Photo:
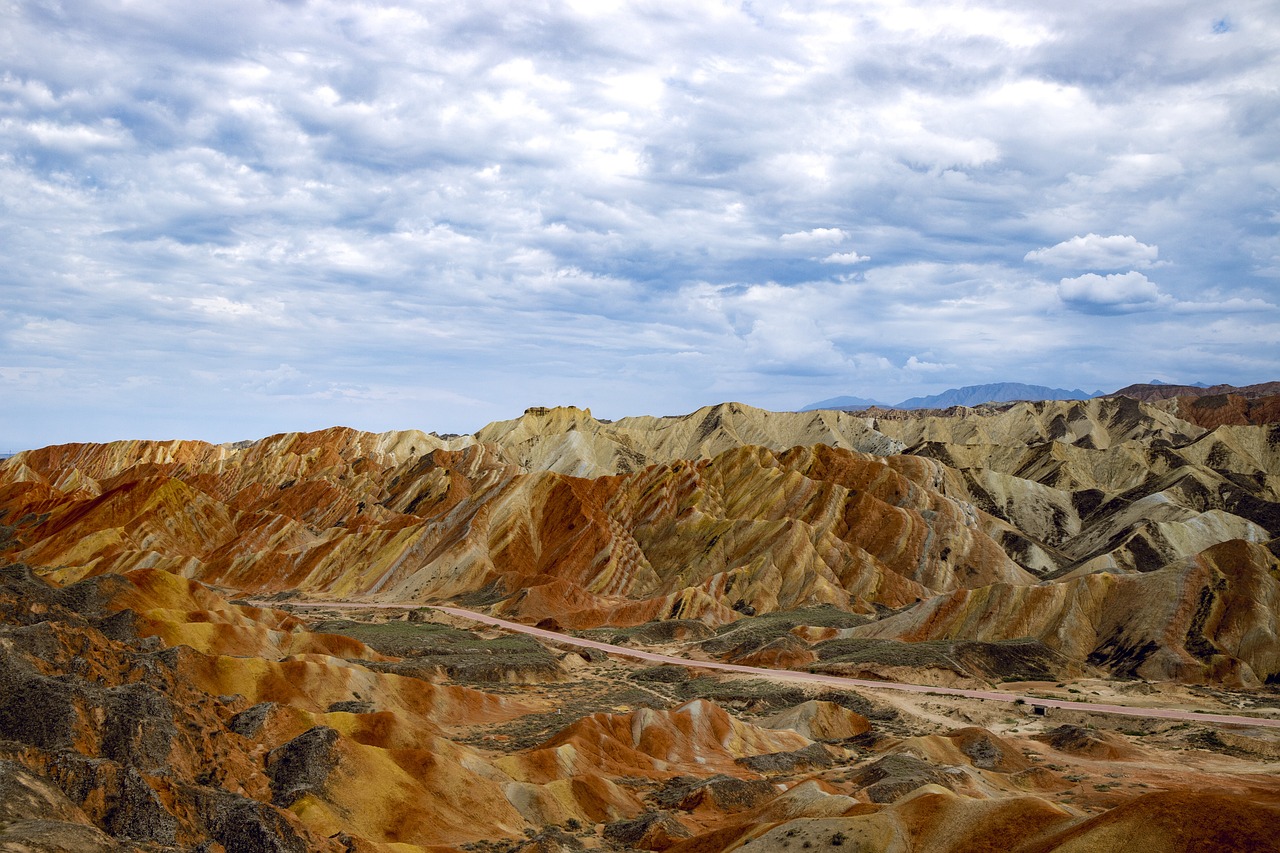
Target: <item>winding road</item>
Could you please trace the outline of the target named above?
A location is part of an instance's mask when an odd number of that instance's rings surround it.
[[[714,661],[692,660],[575,637],[510,621],[460,608],[447,606],[429,606],[434,610],[459,618],[506,630],[536,637],[559,644],[602,651],[610,654],[652,663],[667,664],[748,675],[769,680],[821,685],[836,688],[856,687],[958,697],[1084,712],[1121,715],[1142,718],[1228,725],[1280,728],[1280,719],[1199,712],[1176,708],[1150,708],[1056,699],[1001,692],[851,678],[803,671],[766,669]],[[287,606],[297,608],[371,609],[422,609],[423,605],[409,604],[353,602],[287,602]],[[256,606],[279,607],[281,602],[253,601]]]

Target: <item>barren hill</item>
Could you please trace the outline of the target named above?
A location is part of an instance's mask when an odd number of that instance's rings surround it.
[[[1233,395],[1251,399],[1280,394],[1280,382],[1267,382],[1244,386],[1234,386],[1227,384],[1221,384],[1209,386],[1191,385],[1152,384],[1140,383],[1123,387],[1110,396],[1122,396],[1147,402],[1151,402],[1179,397],[1194,398],[1210,396]]]
[[[67,445],[22,452],[0,465],[0,849],[557,853],[646,849],[708,853],[746,849],[976,850],[1273,850],[1280,809],[1275,731],[1109,721],[1105,715],[1034,718],[1015,705],[715,678],[697,667],[711,660],[989,690],[996,681],[1031,680],[1034,691],[1107,693],[1117,701],[1194,703],[1197,708],[1280,715],[1267,683],[1280,681],[1280,432],[1272,425],[1190,423],[1172,405],[1113,398],[910,413],[772,413],[728,403],[682,416],[601,422],[579,408],[535,409],[467,436],[332,429],[222,446],[187,441]],[[542,625],[681,655],[690,665],[650,667],[467,627],[423,610],[350,610],[349,600],[407,604],[447,600]],[[236,600],[245,594],[335,602],[314,618]]]
[[[660,616],[731,622],[743,607],[759,613],[823,603],[866,613],[994,583],[1032,586],[1038,579],[1152,571],[1227,541],[1267,542],[1280,531],[1280,449],[1270,427],[1222,426],[1209,431],[1133,399],[1041,402],[893,418],[832,413],[770,413],[733,403],[705,408],[686,416],[601,422],[579,408],[531,409],[520,418],[449,440],[415,431],[371,435],[344,429],[276,436],[239,446],[145,442],[59,446],[24,452],[0,464],[3,554],[43,568],[62,581],[146,566],[252,592],[299,589],[316,594],[422,601],[467,596],[506,613],[580,627],[635,624]]]

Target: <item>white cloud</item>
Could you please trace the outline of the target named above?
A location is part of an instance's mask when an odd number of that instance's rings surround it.
[[[1182,314],[1200,315],[1232,313],[1275,312],[1278,306],[1273,303],[1257,298],[1247,299],[1234,297],[1220,300],[1204,300],[1180,301],[1171,307],[1172,311]]]
[[[842,242],[848,235],[840,228],[815,228],[805,231],[792,232],[781,235],[779,239],[783,244],[807,247]]]
[[[1061,279],[1058,290],[1063,301],[1074,307],[1111,311],[1123,311],[1146,310],[1162,302],[1167,303],[1171,300],[1159,291],[1157,285],[1140,272],[1131,271],[1121,274],[1109,274],[1105,276],[1089,273],[1072,278]]]
[[[1101,236],[1093,232],[1083,236],[1077,236],[1052,246],[1031,251],[1024,256],[1025,261],[1054,267],[1099,270],[1140,267],[1145,268],[1155,265],[1158,257],[1158,247],[1140,242],[1135,237],[1127,235]]]
[[[18,3],[6,7],[6,69],[0,79],[0,296],[0,360],[17,395],[0,414],[0,443],[125,432],[234,430],[229,439],[328,423],[457,431],[538,403],[578,400],[601,414],[688,410],[723,397],[785,406],[825,397],[835,374],[866,385],[835,390],[895,400],[954,384],[1013,378],[1067,386],[1124,384],[1147,373],[1243,382],[1280,374],[1274,217],[1278,8],[1255,2],[1233,12],[1226,33],[1192,0],[1138,6],[1094,1],[1031,10],[989,0],[967,3],[690,4],[658,14],[633,4],[402,3],[206,4],[194,10],[150,3]],[[308,389],[305,407],[241,402],[228,388],[279,381]],[[44,391],[13,379],[30,370],[62,371]],[[1260,333],[1232,338],[1246,317]],[[1165,357],[1166,340],[1191,342]]]
[[[862,263],[870,260],[870,256],[860,255],[855,251],[847,251],[849,252],[833,253],[823,258],[821,262],[831,264],[841,264],[848,265]]]
[[[922,373],[930,373],[953,370],[959,366],[952,363],[934,362],[921,359],[914,355],[908,358],[903,367],[906,371]]]

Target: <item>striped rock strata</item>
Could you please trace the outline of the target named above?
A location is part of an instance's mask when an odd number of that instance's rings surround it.
[[[177,462],[136,466],[101,481],[98,489],[64,493],[45,483],[22,480],[0,488],[10,518],[18,520],[7,549],[19,560],[50,568],[60,580],[152,567],[234,588],[267,591],[295,588],[319,593],[421,600],[486,591],[504,612],[539,618],[555,616],[563,625],[634,624],[660,616],[700,616],[714,623],[736,618],[730,606],[740,602],[762,611],[822,602],[869,610],[873,603],[897,608],[939,591],[1000,581],[1032,582],[982,530],[978,512],[939,493],[945,472],[935,461],[905,457],[877,457],[819,445],[778,453],[757,447],[741,447],[707,460],[657,465],[632,474],[586,480],[552,472],[520,473],[487,444],[456,451],[436,450],[387,472],[375,496],[366,460],[290,463],[265,480],[247,478],[240,468],[209,474]]]

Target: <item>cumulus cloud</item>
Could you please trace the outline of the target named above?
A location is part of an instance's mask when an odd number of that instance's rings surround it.
[[[1158,255],[1158,247],[1140,242],[1135,237],[1127,235],[1101,236],[1093,232],[1083,236],[1077,236],[1052,246],[1030,251],[1024,257],[1025,261],[1053,267],[1101,270],[1139,267],[1144,268],[1155,265]]]
[[[1109,274],[1105,276],[1089,273],[1076,277],[1062,279],[1057,290],[1066,304],[1085,310],[1124,311],[1147,310],[1162,302],[1170,301],[1168,297],[1161,293],[1157,285],[1140,272],[1131,271],[1121,274]]]

